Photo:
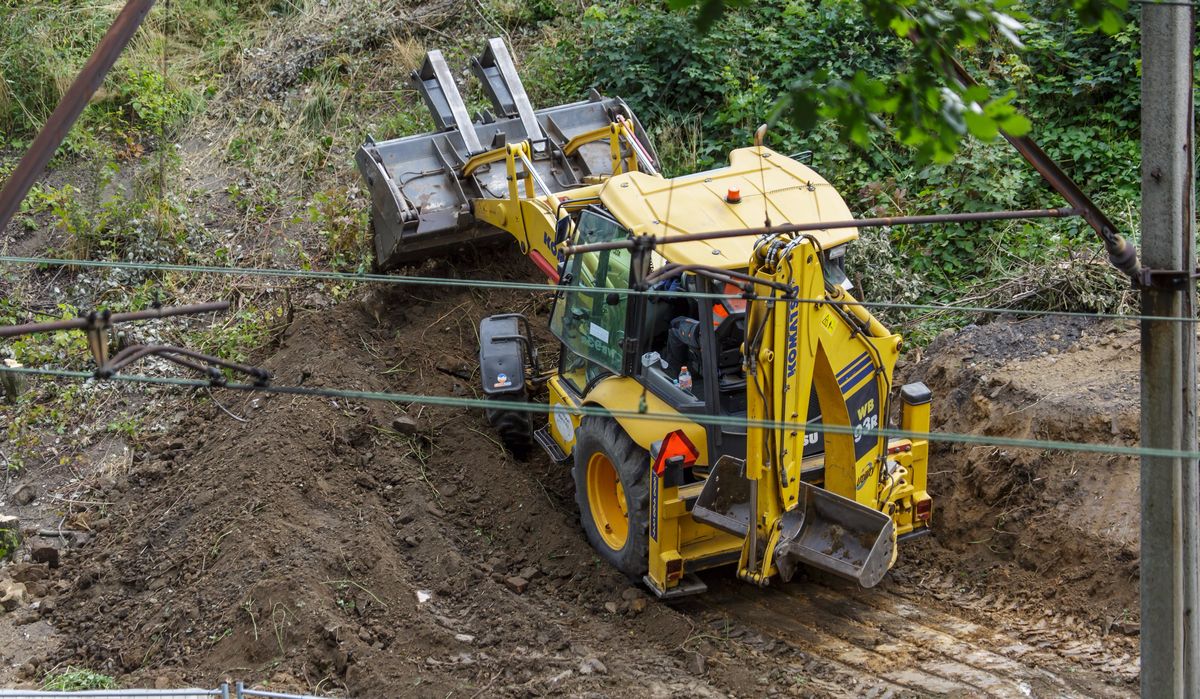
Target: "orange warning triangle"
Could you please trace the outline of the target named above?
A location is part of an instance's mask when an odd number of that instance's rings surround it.
[[[677,430],[667,434],[658,450],[657,458],[654,465],[654,471],[656,475],[661,475],[665,470],[666,465],[673,458],[677,456],[683,456],[685,467],[691,467],[699,457],[699,452],[691,441],[682,430]]]

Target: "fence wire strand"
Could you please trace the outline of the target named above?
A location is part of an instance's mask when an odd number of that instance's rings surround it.
[[[0,264],[98,268],[183,273],[212,274],[358,283],[376,283],[418,286],[440,286],[462,288],[503,289],[521,291],[548,292],[560,288],[545,282],[525,282],[484,279],[462,279],[391,274],[376,274],[278,268],[188,265],[126,261],[114,261],[8,256],[0,256]],[[1195,317],[1145,315],[987,307],[946,304],[920,304],[863,300],[849,301],[828,299],[776,298],[776,303],[813,303],[843,306],[852,305],[885,310],[964,313],[982,315],[1002,315],[1036,317],[1044,316],[1119,321],[1158,321],[1196,323]],[[650,298],[713,300],[745,298],[739,294],[657,290],[607,289],[604,292],[624,296],[644,296]]]
[[[467,279],[276,268],[221,266],[10,256],[0,256],[0,264],[14,264],[135,270],[153,272],[211,274],[319,281],[496,289],[538,292],[554,291],[557,287],[544,282],[528,282],[487,279]],[[1200,458],[1200,452],[1195,452],[1106,444],[1067,442],[945,432],[917,433],[891,428],[858,431],[871,437],[906,438],[971,445],[1068,451],[1129,456],[1152,456],[1193,459]],[[1152,320],[1195,323],[1197,318],[964,306],[822,299],[774,299],[778,303],[822,303],[891,310],[1060,317],[1123,321]],[[295,386],[262,386],[230,382],[222,387],[230,390],[455,407],[485,409],[493,406],[486,400],[433,395],[363,391]],[[618,295],[707,300],[743,298],[743,295],[676,290],[605,289]],[[754,421],[736,416],[689,415],[685,418],[699,424],[739,428],[760,427],[769,429],[796,428],[795,424]],[[110,378],[114,381],[207,389],[213,385],[206,380],[142,375],[119,374]],[[677,422],[680,415],[606,410],[584,406],[574,410],[578,414]],[[0,367],[0,371],[59,379],[92,380],[96,378],[91,372],[50,369]],[[805,426],[808,431],[838,434],[854,434],[852,427],[822,424]],[[549,412],[550,406],[538,403],[506,403],[506,408],[537,413]]]
[[[1200,459],[1200,452],[1109,444],[1024,439],[1020,438],[947,432],[915,432],[894,428],[858,429],[848,426],[818,424],[805,426],[804,430],[826,434],[858,435],[902,439],[917,439],[965,445],[1067,451],[1140,457],[1153,456],[1168,458]],[[484,399],[422,394],[398,393],[296,386],[263,386],[241,383],[228,383],[219,387],[235,391],[259,392],[320,398],[334,398],[477,409],[495,409],[496,403]],[[704,425],[742,428],[795,429],[800,426],[796,423],[754,420],[735,416],[665,413],[611,410],[589,406],[578,406],[571,410],[576,414],[678,423],[681,419]],[[213,388],[212,384],[206,380],[126,374],[117,374],[107,380],[133,383],[195,388]],[[0,367],[0,372],[77,380],[94,380],[93,374],[83,371]],[[553,408],[547,404],[535,403],[504,402],[504,409],[536,413],[549,413]]]

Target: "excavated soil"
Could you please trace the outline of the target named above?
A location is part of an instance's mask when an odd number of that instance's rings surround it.
[[[940,496],[937,540],[912,552],[923,560],[953,561],[960,582],[1000,593],[1026,593],[1041,607],[1047,600],[1091,631],[1106,635],[1115,627],[1134,632],[1138,616],[1139,464],[1135,457],[1100,453],[948,444],[936,444],[931,457],[931,488]],[[1133,447],[1139,442],[1139,335],[1134,325],[1051,318],[1034,319],[972,327],[934,342],[924,351],[928,359],[909,371],[911,379],[922,379],[937,391],[933,430],[1003,437]]]
[[[33,657],[27,673],[68,661],[120,676],[125,686],[211,684],[214,677],[244,678],[273,688],[359,696],[978,696],[1132,696],[1137,678],[1137,469],[1128,457],[939,444],[932,456],[936,535],[904,546],[899,566],[871,591],[816,575],[762,590],[734,581],[727,570],[705,572],[709,593],[666,605],[600,562],[581,535],[569,471],[538,453],[521,462],[502,451],[479,412],[465,408],[217,391],[220,407],[202,394],[181,403],[172,428],[135,447],[132,468],[96,494],[110,506],[79,523],[97,534],[49,576],[65,589],[48,619],[60,632],[62,647]],[[1124,444],[1136,441],[1136,335],[1122,328],[1038,320],[975,327],[941,338],[902,371],[908,380],[922,379],[935,391],[935,429],[953,432]],[[544,328],[547,293],[382,286],[328,310],[302,311],[263,364],[276,373],[276,384],[475,397],[476,323],[485,315],[519,309]],[[515,251],[421,271],[470,278],[534,279]]]

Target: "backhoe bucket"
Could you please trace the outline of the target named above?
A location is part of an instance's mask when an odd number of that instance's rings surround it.
[[[872,587],[880,581],[891,565],[893,556],[893,522],[886,514],[808,483],[801,483],[799,506],[783,514],[781,537],[775,551],[775,564],[784,580],[790,580],[798,564],[805,564],[858,582],[864,587]]]
[[[429,51],[422,67],[411,74],[412,82],[422,96],[439,131],[377,142],[369,137],[356,153],[356,161],[370,191],[376,265],[382,272],[444,253],[464,244],[504,238],[507,234],[494,228],[477,227],[472,212],[472,200],[509,197],[506,163],[502,160],[463,173],[469,158],[506,145],[530,141],[531,161],[538,179],[554,192],[522,192],[522,196],[542,196],[581,186],[587,178],[613,174],[611,147],[607,138],[569,146],[574,138],[603,130],[620,116],[632,121],[635,135],[654,161],[656,157],[639,122],[622,99],[602,97],[593,90],[588,100],[534,111],[503,40],[491,39],[481,55],[472,62],[473,73],[481,82],[495,112],[484,110],[471,119],[450,68],[440,51]]]
[[[775,565],[784,581],[790,580],[801,563],[857,582],[866,588],[876,585],[891,566],[894,548],[892,519],[883,513],[809,483],[801,481],[797,506],[782,516],[781,535],[774,553]],[[714,466],[693,509],[693,519],[738,536],[747,537],[752,488],[744,473],[741,460],[724,457]]]

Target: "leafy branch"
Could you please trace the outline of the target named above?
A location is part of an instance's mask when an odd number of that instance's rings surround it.
[[[918,158],[925,162],[949,162],[968,134],[988,143],[1003,132],[1020,137],[1029,131],[1030,121],[1014,106],[1015,90],[994,93],[987,85],[965,86],[958,82],[953,68],[955,54],[995,43],[1016,51],[1025,48],[1020,35],[1028,18],[1018,0],[864,0],[860,3],[865,16],[878,30],[912,42],[907,62],[888,75],[872,75],[860,69],[846,79],[823,68],[794,79],[776,105],[771,120],[787,119],[799,130],[813,129],[821,119],[833,122],[841,140],[868,147],[872,139],[871,124],[893,135],[896,140],[915,149]],[[1072,0],[1071,9],[1084,27],[1111,35],[1123,28],[1129,0]],[[695,21],[700,29],[707,32],[729,8],[753,8],[753,0],[669,0],[669,5],[676,10],[695,8]]]

